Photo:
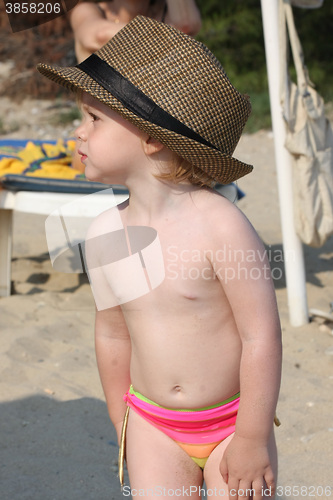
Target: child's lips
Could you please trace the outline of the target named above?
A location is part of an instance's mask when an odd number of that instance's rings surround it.
[[[81,162],[85,162],[84,161],[87,157],[88,156],[79,150],[78,153],[81,157]]]

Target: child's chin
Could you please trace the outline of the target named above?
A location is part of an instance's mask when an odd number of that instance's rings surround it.
[[[85,177],[88,181],[95,182],[103,182],[103,181],[100,176],[99,176],[97,172],[94,172],[89,169],[89,167],[86,167],[85,172]]]
[[[85,169],[85,178],[89,181],[93,182],[97,182],[105,184],[120,184],[122,183],[116,181],[116,178],[112,180],[112,176],[108,176],[99,171],[93,167],[89,166],[88,165]]]

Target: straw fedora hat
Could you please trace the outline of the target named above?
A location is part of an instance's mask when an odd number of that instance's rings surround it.
[[[219,62],[206,46],[189,36],[166,24],[141,16],[137,16],[100,49],[75,67],[59,67],[42,64],[37,65],[38,71],[50,79],[72,90],[83,90],[116,111],[132,123],[220,183],[227,184],[249,173],[254,168],[232,157],[234,151],[251,110],[250,102],[233,87]]]

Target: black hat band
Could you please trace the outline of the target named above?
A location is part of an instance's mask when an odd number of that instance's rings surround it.
[[[202,144],[217,150],[217,148],[194,131],[165,111],[126,78],[95,54],[91,54],[86,60],[75,66],[87,74],[100,85],[114,96],[118,100],[130,111],[140,118],[163,128],[177,133]]]

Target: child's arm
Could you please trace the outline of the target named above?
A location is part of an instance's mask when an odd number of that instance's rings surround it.
[[[257,498],[261,499],[262,487],[275,487],[275,480],[269,450],[269,440],[271,436],[274,416],[279,392],[281,371],[281,332],[274,290],[272,282],[269,264],[264,247],[250,224],[240,213],[232,210],[228,223],[227,234],[221,235],[224,242],[228,240],[229,259],[219,277],[230,304],[242,343],[242,352],[240,368],[240,403],[235,434],[224,454],[220,467],[223,478],[228,482],[229,490],[243,490],[255,488]]]
[[[121,210],[126,206],[126,202],[102,213],[93,220],[87,232],[85,244],[85,263],[96,306],[95,329],[95,348],[98,368],[111,420],[116,429],[118,440],[120,439],[122,423],[126,410],[126,406],[123,397],[130,385],[130,367],[131,345],[128,329],[118,300],[109,282],[108,267],[110,260],[108,248],[117,246],[113,236],[123,227],[121,216]],[[115,202],[111,194],[107,194],[110,198],[110,206]]]
[[[123,400],[123,396],[130,386],[130,365],[131,345],[127,327],[121,309],[118,305],[117,307],[96,312],[95,329],[95,339],[96,355],[99,372],[111,420],[117,432],[118,442],[120,441],[122,423],[126,409],[126,405]]]

